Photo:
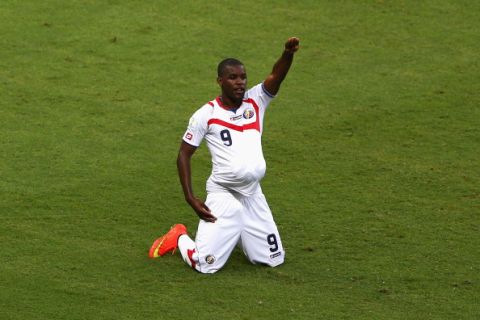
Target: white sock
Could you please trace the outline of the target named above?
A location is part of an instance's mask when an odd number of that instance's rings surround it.
[[[178,248],[181,254],[183,259],[188,265],[197,270],[199,270],[198,267],[198,254],[196,248],[195,242],[186,234],[179,236],[178,243]]]

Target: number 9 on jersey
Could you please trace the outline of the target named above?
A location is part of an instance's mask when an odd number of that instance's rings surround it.
[[[225,129],[220,132],[220,136],[222,140],[223,141],[225,146],[230,146],[232,145],[232,141],[231,136],[229,130]]]

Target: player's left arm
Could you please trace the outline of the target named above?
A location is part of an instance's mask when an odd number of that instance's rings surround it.
[[[294,55],[299,48],[299,44],[300,40],[296,37],[290,37],[285,44],[284,50],[281,56],[274,65],[272,70],[263,83],[265,91],[275,96],[278,92],[282,82],[285,78],[292,64]]]

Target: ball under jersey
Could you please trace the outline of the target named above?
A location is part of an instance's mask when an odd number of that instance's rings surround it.
[[[203,106],[193,114],[183,138],[185,142],[197,148],[205,137],[212,159],[212,172],[207,182],[207,193],[233,191],[248,196],[261,191],[259,182],[265,174],[266,166],[261,144],[261,137],[263,125],[263,119],[266,108],[274,96],[267,92],[262,83],[248,90],[245,94],[242,105],[237,109],[233,111],[224,106],[218,97]]]

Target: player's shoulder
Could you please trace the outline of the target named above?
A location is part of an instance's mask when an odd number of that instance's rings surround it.
[[[214,109],[214,100],[210,101],[209,101],[202,105],[196,112],[196,113],[208,115],[208,114],[212,114]]]
[[[263,82],[260,83],[252,87],[248,90],[247,91],[245,95],[246,98],[253,98],[261,96],[263,96],[267,98],[273,99],[275,96],[267,91],[263,83]]]
[[[205,122],[205,123],[212,117],[213,113],[214,106],[213,101],[208,101],[199,108],[194,112],[191,118],[195,120],[195,122]]]

